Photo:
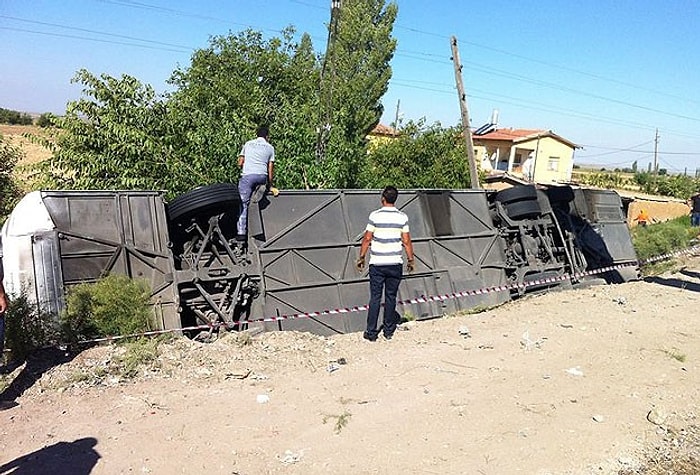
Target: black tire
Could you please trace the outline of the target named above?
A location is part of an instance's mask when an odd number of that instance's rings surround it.
[[[574,192],[570,186],[554,186],[546,189],[546,193],[551,203],[568,203],[574,200]]]
[[[209,211],[225,210],[240,206],[240,196],[236,184],[223,183],[199,187],[175,198],[167,207],[168,216],[171,222],[188,217],[195,213],[199,215]]]
[[[537,200],[527,200],[523,201],[513,202],[505,205],[506,212],[510,218],[515,220],[540,216],[542,211]]]
[[[522,185],[506,189],[498,192],[495,197],[495,200],[500,202],[505,205],[505,204],[529,200],[537,200],[537,191],[534,185]]]
[[[544,191],[537,190],[538,197],[538,201],[540,208],[541,214],[546,214],[552,212],[552,208],[548,197]]]

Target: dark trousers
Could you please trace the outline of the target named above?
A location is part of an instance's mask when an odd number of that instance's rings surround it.
[[[694,211],[692,212],[691,213],[691,226],[696,227],[700,226],[700,212]]]
[[[382,293],[384,293],[384,299],[383,334],[390,337],[394,332],[399,321],[399,316],[396,311],[396,298],[398,289],[402,276],[402,264],[394,265],[369,265],[370,291],[370,299],[367,317],[367,327],[366,332],[369,337],[376,337],[378,334],[377,323],[381,305]]]

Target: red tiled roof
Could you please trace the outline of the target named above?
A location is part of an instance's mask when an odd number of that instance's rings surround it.
[[[475,136],[473,138],[493,140],[514,141],[525,138],[530,137],[536,138],[538,135],[542,136],[551,134],[551,132],[545,130],[531,129],[497,129],[482,135]]]
[[[397,136],[397,131],[392,127],[381,124],[377,124],[374,129],[370,133],[370,135],[385,136]]]
[[[506,141],[515,143],[535,139],[539,136],[542,137],[550,137],[560,141],[574,148],[580,148],[576,144],[554,133],[550,130],[534,129],[515,129],[506,128],[502,129],[497,129],[482,135],[473,135],[473,141],[481,141],[485,140],[490,141]]]

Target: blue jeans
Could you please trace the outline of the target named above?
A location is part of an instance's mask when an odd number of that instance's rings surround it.
[[[253,192],[259,185],[263,185],[267,183],[267,175],[261,174],[242,175],[238,184],[239,194],[241,199],[242,205],[237,225],[237,232],[239,236],[245,236],[247,233],[247,220],[248,208],[251,198]]]
[[[691,212],[691,226],[697,227],[700,226],[700,212]]]
[[[370,299],[367,317],[367,326],[366,333],[368,337],[375,338],[378,334],[377,323],[383,292],[385,301],[384,306],[383,331],[385,336],[392,336],[399,322],[399,316],[396,311],[396,298],[398,289],[402,276],[402,264],[394,265],[369,265],[370,291]]]

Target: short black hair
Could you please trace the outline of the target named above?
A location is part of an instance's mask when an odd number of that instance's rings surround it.
[[[256,133],[257,137],[265,137],[265,138],[269,136],[269,130],[268,126],[262,125],[256,129]]]
[[[387,203],[391,204],[395,204],[396,201],[398,196],[398,190],[393,186],[390,185],[385,187],[382,193],[382,196]]]

